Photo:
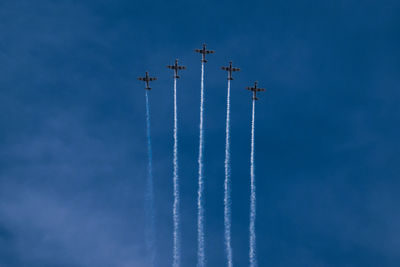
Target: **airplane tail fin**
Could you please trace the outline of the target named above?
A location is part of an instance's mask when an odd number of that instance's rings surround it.
[[[257,97],[253,97],[253,100],[258,100],[258,98]]]
[[[151,88],[149,87],[144,88],[147,90],[151,90]]]
[[[207,63],[207,60],[201,60],[201,62],[206,63]]]
[[[178,75],[176,75],[173,77],[179,79],[181,77]]]
[[[228,80],[235,80],[231,77],[229,77]]]

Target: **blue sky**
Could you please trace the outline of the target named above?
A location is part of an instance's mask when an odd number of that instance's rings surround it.
[[[235,266],[246,266],[248,262],[250,96],[244,88],[257,79],[267,90],[257,103],[256,126],[256,170],[258,205],[257,229],[259,266],[399,266],[400,228],[398,181],[400,153],[399,130],[400,32],[399,2],[393,0],[377,1],[169,1],[13,1],[5,0],[0,2],[0,154],[0,267],[32,267],[147,266],[144,242],[144,195],[146,170],[144,86],[135,79],[147,70],[160,79],[152,85],[151,102],[155,186],[158,266],[169,266],[172,258],[172,73],[164,67],[177,58],[188,67],[178,84],[180,169],[182,202],[182,266],[194,266],[196,261],[196,220],[197,160],[200,84],[200,57],[192,51],[206,41],[215,52],[206,65],[205,142],[206,212],[206,249],[208,266],[223,266],[225,262],[223,250],[223,198],[226,74],[219,68],[230,60],[241,69],[232,84],[232,233]]]

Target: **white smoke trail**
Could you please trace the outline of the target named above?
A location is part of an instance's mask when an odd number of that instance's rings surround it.
[[[226,126],[226,133],[225,156],[225,170],[224,193],[224,214],[225,236],[225,248],[227,260],[228,267],[232,267],[233,265],[232,255],[231,238],[231,210],[230,187],[230,81],[228,78],[227,97],[227,103]]]
[[[174,130],[173,135],[174,139],[173,158],[173,180],[174,192],[173,215],[173,219],[174,229],[173,236],[174,240],[173,241],[173,267],[180,267],[180,236],[179,227],[180,221],[179,208],[180,204],[179,191],[178,163],[178,139],[177,134],[178,128],[177,121],[177,87],[176,89],[177,78],[174,78]]]
[[[203,195],[204,191],[203,170],[203,122],[204,100],[204,62],[202,62],[201,71],[201,92],[200,115],[200,124],[199,129],[200,127],[199,142],[199,152],[198,163],[199,167],[198,174],[198,230],[198,252],[197,267],[205,267],[205,256],[204,233],[204,206],[203,208],[204,202]]]
[[[252,113],[251,136],[251,161],[250,159],[251,164],[250,168],[251,182],[250,213],[250,224],[249,228],[250,234],[250,249],[249,253],[250,263],[250,267],[257,267],[256,246],[256,235],[255,231],[256,209],[256,186],[255,175],[254,152],[254,146],[255,140],[254,142],[255,120],[255,100],[253,100],[252,107]]]
[[[150,109],[149,102],[148,91],[146,91],[146,117],[147,135],[148,157],[148,176],[146,190],[145,202],[146,224],[146,241],[147,251],[149,254],[150,262],[151,266],[155,266],[155,254],[156,256],[155,247],[155,231],[154,212],[155,214],[154,207],[154,193],[153,184],[152,161],[152,152],[151,139],[150,116]]]

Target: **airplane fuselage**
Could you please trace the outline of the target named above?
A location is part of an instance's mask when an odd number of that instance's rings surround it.
[[[232,63],[231,61],[228,69],[228,80],[233,80],[232,75]]]
[[[146,84],[146,88],[144,89],[148,90],[152,90],[151,89],[149,85],[149,80],[150,82],[149,76],[147,71],[146,73],[145,80]]]
[[[175,63],[174,67],[173,67],[175,75],[174,74],[174,78],[180,78],[178,75],[178,63],[176,59]]]

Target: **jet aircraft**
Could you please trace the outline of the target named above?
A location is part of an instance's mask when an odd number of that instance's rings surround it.
[[[146,85],[145,89],[147,90],[151,90],[150,86],[149,88],[149,83],[150,81],[154,81],[158,79],[155,77],[149,77],[148,73],[147,71],[145,77],[139,77],[138,80],[143,81],[147,84]]]
[[[174,78],[180,78],[180,76],[178,74],[178,70],[183,70],[187,68],[184,66],[179,66],[178,63],[178,58],[177,60],[176,58],[175,63],[174,65],[168,65],[167,68],[175,70],[174,71]]]
[[[202,58],[201,62],[205,63],[208,61],[205,58],[206,54],[212,54],[215,52],[212,50],[206,50],[206,44],[203,44],[203,45],[202,49],[195,49],[195,52],[201,53],[202,54]]]
[[[254,83],[254,87],[246,87],[246,89],[253,92],[253,96],[252,99],[254,100],[258,100],[257,96],[257,92],[265,91],[265,89],[263,88],[258,88],[257,85],[258,87],[258,83],[257,81]]]
[[[224,70],[228,71],[228,80],[233,80],[232,73],[233,72],[240,71],[240,68],[236,68],[232,67],[232,61],[229,62],[229,67],[221,67],[222,70]]]

